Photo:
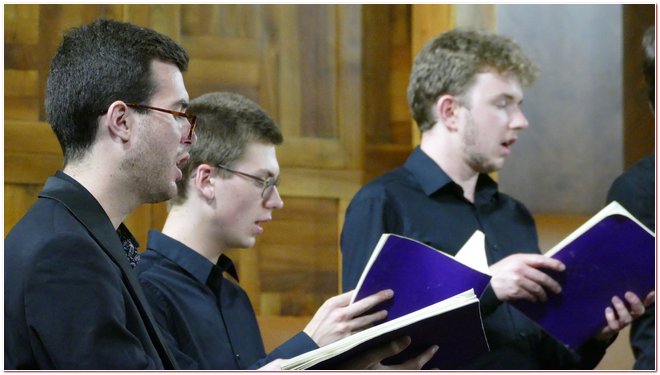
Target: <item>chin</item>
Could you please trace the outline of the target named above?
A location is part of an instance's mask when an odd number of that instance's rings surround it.
[[[158,203],[167,201],[175,197],[177,193],[177,189],[176,184],[172,182],[166,188],[159,191],[154,191],[147,196],[144,203]]]
[[[479,173],[483,173],[487,173],[485,174],[497,172],[503,167],[504,162],[503,158],[499,160],[493,161],[487,163],[483,163],[480,167]]]
[[[243,245],[242,248],[251,248],[255,246],[256,244],[256,238],[252,237],[251,238],[244,241],[242,245]]]

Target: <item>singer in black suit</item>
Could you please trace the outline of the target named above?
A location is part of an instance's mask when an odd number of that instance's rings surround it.
[[[61,171],[48,180],[36,203],[5,240],[5,368],[70,369],[161,368],[174,366],[155,328],[146,301],[125,253],[118,233],[135,243],[123,223],[116,232],[110,220],[97,200],[79,183]]]
[[[127,215],[141,204],[165,201],[176,194],[176,180],[181,178],[181,166],[189,159],[188,150],[196,138],[194,134],[195,117],[185,112],[189,98],[181,74],[187,69],[188,57],[183,48],[164,35],[131,24],[101,19],[68,31],[52,60],[47,84],[45,105],[47,117],[64,153],[64,168],[48,180],[37,201],[6,237],[4,254],[5,268],[5,369],[176,369],[177,365],[160,335],[132,268],[138,260],[137,244],[123,222]]]

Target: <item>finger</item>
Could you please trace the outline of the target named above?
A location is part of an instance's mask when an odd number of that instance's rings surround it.
[[[644,314],[645,310],[644,304],[642,302],[636,294],[629,291],[624,294],[624,296],[630,307],[629,311],[632,318],[634,319]]]
[[[545,291],[543,287],[536,282],[532,280],[527,278],[523,278],[520,282],[521,293],[522,292],[526,293],[530,298],[529,300],[532,302],[545,301],[547,300],[547,296]]]
[[[615,332],[619,330],[619,323],[615,314],[613,308],[608,306],[605,310],[605,315],[607,323],[607,326],[610,330]]]
[[[537,298],[520,285],[520,281],[503,280],[499,280],[491,279],[491,285],[498,299],[502,301],[521,300],[526,300],[532,302],[536,302]]]
[[[523,254],[525,263],[535,268],[543,268],[558,271],[565,271],[565,265],[560,261],[556,259],[552,258],[539,254]]]
[[[376,322],[381,321],[387,317],[387,310],[383,310],[370,314],[356,317],[347,323],[348,328],[351,333],[355,333],[360,331],[371,327]]]
[[[432,358],[439,348],[437,345],[433,345],[423,352],[417,356],[399,365],[387,366],[387,369],[392,370],[420,370]]]
[[[617,296],[613,296],[611,301],[616,313],[618,317],[618,321],[620,325],[619,329],[620,329],[627,325],[631,323],[632,319],[631,315],[623,301]]]
[[[387,358],[391,357],[400,353],[404,350],[409,346],[411,342],[411,338],[409,336],[405,336],[380,346],[368,351],[364,356],[363,360],[367,363],[379,364],[383,360]]]
[[[527,268],[523,273],[525,277],[526,277],[537,284],[543,289],[549,290],[556,294],[560,293],[562,289],[560,284],[550,276],[546,273],[537,269],[533,268]]]
[[[651,291],[646,297],[644,301],[644,305],[647,307],[655,303],[655,292],[653,291]]]
[[[534,293],[530,292],[528,288],[532,287],[530,286],[526,287],[522,285],[520,285],[517,291],[513,294],[511,299],[516,300],[525,300],[530,302],[535,303],[539,301],[539,297]]]
[[[353,317],[361,315],[365,312],[369,310],[380,303],[392,298],[394,293],[391,289],[387,289],[374,294],[373,294],[353,303],[353,304],[347,306],[345,312],[346,315],[349,319]]]
[[[321,322],[325,320],[328,316],[339,308],[347,306],[350,301],[350,297],[353,292],[354,291],[350,291],[327,299],[317,311],[313,318],[311,323],[315,321]]]
[[[339,307],[348,306],[352,297],[354,290],[352,290],[328,299],[325,303],[330,307]]]
[[[411,343],[411,337],[405,336],[392,341],[386,345],[388,349],[382,351],[384,353],[388,352],[391,353],[387,356],[383,356],[381,360],[395,355],[400,353],[408,347]]]

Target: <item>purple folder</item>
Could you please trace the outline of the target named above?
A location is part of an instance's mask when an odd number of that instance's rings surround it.
[[[439,349],[423,369],[455,369],[467,363],[478,355],[485,353],[489,350],[483,331],[478,300],[451,311],[436,315],[374,338],[358,346],[309,368],[315,370],[337,370],[346,361],[359,355],[370,349],[386,344],[400,337],[411,336],[411,344],[404,351],[393,357],[388,358],[382,362],[387,365],[403,363],[413,357],[418,355],[432,345],[438,345]]]
[[[329,345],[291,359],[284,365],[284,369],[312,369],[323,370],[340,368],[349,360],[369,350],[404,336],[410,336],[411,344],[402,352],[382,362],[386,364],[400,364],[416,356],[434,344],[440,348],[423,369],[457,369],[489,350],[482,323],[478,297],[489,283],[490,276],[465,265],[452,257],[419,242],[405,237],[389,234],[383,234],[361,279],[354,301],[384,289],[394,289],[393,299],[374,308],[374,310],[388,309],[387,319],[368,329]],[[479,247],[466,246],[467,253],[461,252],[466,261],[474,262],[476,268],[486,267],[485,254]],[[483,234],[477,232],[470,240],[483,241]],[[405,315],[409,315],[395,322],[390,322]],[[351,341],[359,336],[356,345]]]
[[[384,289],[392,289],[395,295],[392,299],[374,307],[371,311],[386,309],[389,315],[383,322],[389,321],[431,305],[472,289],[477,297],[481,295],[490,281],[490,276],[465,265],[452,257],[418,241],[401,236],[390,234],[383,234],[386,239],[378,243],[382,245],[378,254],[358,288],[355,298],[356,301]],[[401,363],[435,343],[440,349],[424,368],[453,369],[460,368],[472,359],[489,351],[488,345],[483,328],[478,302],[421,322],[382,338],[382,343],[405,334],[412,338],[411,346],[399,355],[383,362],[387,364]]]
[[[392,289],[394,293],[394,298],[375,307],[372,311],[385,309],[389,312],[386,321],[394,319],[438,302],[473,288],[477,297],[481,296],[490,280],[490,276],[464,265],[452,257],[424,244],[408,238],[391,234],[383,234],[387,239],[356,293],[356,301],[384,289]]]
[[[513,305],[562,343],[574,350],[601,330],[606,324],[604,309],[611,304],[611,299],[615,294],[625,301],[623,297],[626,291],[633,291],[643,300],[649,292],[655,289],[655,237],[633,219],[620,214],[612,214],[604,218],[551,257],[562,261],[566,266],[565,272],[547,272],[562,285],[562,292],[558,294],[549,293],[547,303],[514,302]]]

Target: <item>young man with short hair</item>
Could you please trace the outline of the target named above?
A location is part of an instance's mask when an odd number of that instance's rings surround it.
[[[139,279],[152,306],[156,318],[182,369],[253,369],[279,358],[289,358],[335,341],[367,327],[386,316],[384,311],[362,315],[378,303],[392,297],[392,291],[383,291],[350,305],[351,292],[327,300],[301,333],[266,355],[254,312],[247,295],[239,285],[226,277],[238,278],[232,262],[224,253],[227,249],[252,247],[268,221],[273,220],[272,213],[284,205],[277,188],[280,171],[275,149],[282,141],[282,135],[276,124],[257,104],[237,94],[227,93],[209,93],[193,100],[190,108],[198,117],[199,142],[191,149],[191,161],[184,169],[177,196],[173,201],[162,232],[150,231],[147,249],[138,267]],[[354,362],[345,364],[346,368],[418,369],[428,361],[437,348],[431,348],[402,366],[381,366],[380,360],[402,350],[406,342],[395,342]]]
[[[127,23],[102,19],[67,31],[52,61],[47,83],[45,104],[47,116],[64,153],[64,167],[47,181],[36,202],[5,238],[5,369],[173,369],[177,366],[156,326],[133,269],[137,254],[137,243],[122,222],[130,212],[141,204],[164,201],[174,196],[182,165],[188,160],[188,151],[194,140],[194,116],[185,113],[189,99],[181,74],[187,69],[188,57],[184,49],[169,38],[154,31]]]
[[[608,324],[599,335],[588,342],[576,353],[571,352],[506,302],[514,300],[544,301],[547,293],[561,293],[560,285],[543,271],[564,271],[565,265],[540,254],[534,220],[523,204],[498,191],[496,183],[487,174],[501,169],[520,132],[530,125],[522,111],[523,89],[535,80],[536,66],[511,39],[490,33],[467,30],[452,30],[432,38],[415,58],[408,88],[409,106],[421,132],[421,145],[414,150],[404,165],[370,182],[357,193],[348,207],[341,237],[344,289],[354,288],[382,232],[411,237],[449,253],[456,253],[476,229],[486,235],[486,253],[492,276],[490,286],[480,298],[485,330],[491,350],[465,367],[472,369],[592,369],[601,359],[614,334],[645,310],[639,297],[629,292],[625,296],[628,307],[617,297],[613,297],[613,305],[604,311]]]

